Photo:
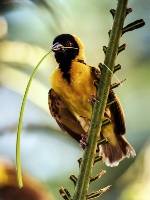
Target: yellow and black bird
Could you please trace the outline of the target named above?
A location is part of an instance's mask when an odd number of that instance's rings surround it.
[[[97,69],[88,65],[85,63],[84,46],[80,39],[74,35],[66,34],[61,34],[56,37],[53,42],[52,51],[54,52],[56,61],[58,63],[58,67],[54,71],[51,77],[51,81],[52,89],[50,89],[48,98],[50,111],[52,115],[62,130],[66,131],[68,133],[75,139],[80,142],[87,137],[88,131],[90,125],[92,110],[92,98],[94,98],[96,94],[96,88],[95,84],[100,78],[100,71]],[[104,120],[108,120],[109,122],[102,126],[100,136],[109,142],[100,145],[99,149],[99,153],[103,160],[107,166],[117,166],[121,160],[122,160],[126,157],[135,156],[135,152],[131,145],[127,141],[124,136],[125,132],[125,127],[124,116],[123,111],[117,98],[113,91],[114,90],[110,90],[108,98],[108,102],[114,102],[107,104],[104,115]]]

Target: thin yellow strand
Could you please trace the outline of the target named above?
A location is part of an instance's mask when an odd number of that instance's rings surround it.
[[[20,144],[21,138],[21,134],[23,123],[23,116],[26,103],[27,99],[27,97],[31,83],[32,83],[32,80],[35,74],[38,69],[38,68],[44,59],[49,55],[51,51],[47,53],[43,56],[34,69],[30,77],[27,85],[25,91],[22,102],[20,110],[19,119],[17,129],[16,147],[16,164],[17,176],[17,180],[19,188],[22,188],[23,187],[22,172],[21,161]]]

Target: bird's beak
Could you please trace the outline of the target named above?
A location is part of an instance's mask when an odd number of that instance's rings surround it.
[[[51,50],[54,52],[62,51],[64,46],[61,44],[57,42],[52,46]]]

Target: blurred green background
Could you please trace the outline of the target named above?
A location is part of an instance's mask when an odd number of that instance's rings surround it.
[[[86,62],[93,66],[98,66],[98,62],[103,62],[104,58],[102,46],[108,44],[108,31],[111,27],[112,23],[112,18],[109,12],[110,8],[116,8],[116,0],[112,1],[106,0],[101,1],[95,0],[69,0],[1,0],[0,3],[0,157],[12,161],[15,165],[15,151],[16,129],[22,96],[24,92],[30,74],[33,68],[44,54],[50,50],[52,42],[55,36],[62,33],[69,33],[77,35],[81,38],[85,45],[86,49]],[[91,185],[91,189],[95,190],[107,185],[112,185],[112,189],[101,198],[107,200],[149,200],[150,176],[150,161],[148,156],[150,153],[150,142],[149,138],[150,124],[150,108],[149,104],[150,100],[150,17],[150,1],[130,0],[128,6],[133,8],[133,12],[126,19],[126,24],[140,18],[144,19],[147,25],[142,28],[125,34],[121,41],[127,43],[127,49],[121,53],[117,59],[117,63],[122,64],[122,70],[116,74],[120,81],[126,77],[127,81],[115,91],[119,96],[126,115],[127,137],[136,150],[137,154],[136,159],[125,159],[117,168],[107,168],[104,165],[97,165],[97,170],[100,168],[106,168],[107,174],[100,180]],[[21,149],[23,169],[31,176],[39,180],[52,194],[56,200],[61,198],[58,191],[61,186],[67,187],[73,193],[73,186],[68,178],[72,174],[78,174],[78,168],[77,159],[82,156],[82,151],[77,143],[66,134],[61,131],[49,113],[47,100],[48,92],[51,87],[49,81],[50,74],[56,65],[53,55],[50,55],[42,64],[33,82],[30,91],[24,117],[24,125],[22,134]]]

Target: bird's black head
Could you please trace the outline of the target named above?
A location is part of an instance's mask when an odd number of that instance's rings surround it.
[[[63,76],[63,78],[67,80],[70,84],[71,80],[70,70],[72,66],[72,61],[74,60],[79,61],[84,61],[84,46],[80,39],[76,36],[75,36],[68,34],[61,34],[56,37],[53,42],[52,50],[55,54],[55,56],[56,60],[59,65],[60,70],[61,69]]]
[[[68,63],[69,61],[69,63],[74,59],[76,58],[79,52],[79,46],[76,40],[75,41],[75,37],[69,34],[60,34],[62,35],[58,35],[54,40],[53,43],[52,50],[55,54],[56,61],[60,64]]]

